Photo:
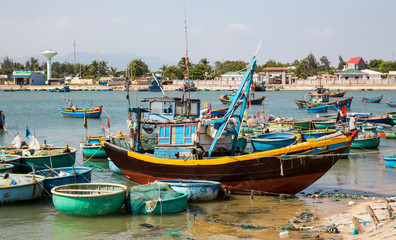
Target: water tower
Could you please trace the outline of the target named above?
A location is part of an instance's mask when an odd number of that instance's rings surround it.
[[[47,85],[48,83],[48,82],[51,77],[51,60],[56,54],[57,56],[57,52],[47,49],[47,50],[41,52],[40,54],[47,58]]]

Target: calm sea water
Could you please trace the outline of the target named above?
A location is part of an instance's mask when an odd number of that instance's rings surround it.
[[[41,239],[123,239],[127,238],[138,239],[232,239],[249,238],[266,239],[279,238],[279,231],[274,228],[286,225],[299,209],[310,209],[320,215],[332,213],[340,208],[327,198],[319,205],[304,195],[317,192],[325,193],[337,191],[352,194],[362,194],[372,196],[382,195],[393,196],[396,192],[396,169],[386,168],[381,160],[382,155],[396,155],[396,140],[381,139],[380,148],[373,150],[352,150],[349,158],[339,160],[336,164],[325,176],[298,195],[295,199],[281,200],[276,197],[256,197],[252,199],[248,196],[235,196],[229,201],[219,201],[189,205],[187,211],[169,216],[132,216],[121,211],[112,215],[100,217],[73,217],[59,213],[53,205],[50,197],[45,197],[36,201],[0,206],[0,239],[20,239],[24,238]],[[126,131],[127,103],[125,91],[103,92],[84,91],[65,93],[33,92],[0,92],[0,110],[4,111],[9,132],[0,131],[0,145],[7,146],[13,138],[13,134],[19,133],[24,138],[27,125],[31,132],[35,133],[39,140],[58,146],[68,144],[79,149],[79,144],[85,132],[82,119],[61,117],[59,108],[66,105],[62,96],[73,99],[74,103],[80,107],[97,106],[102,105],[107,114],[102,114],[102,119],[88,119],[89,134],[98,134],[110,115],[111,132]],[[298,119],[315,117],[298,108],[292,100],[301,99],[306,92],[298,91],[270,92],[256,93],[256,96],[266,95],[264,111],[275,116],[293,116]],[[396,102],[396,91],[348,91],[347,97],[354,96],[351,111],[381,113],[388,111],[384,100]],[[77,165],[91,166],[95,168],[92,178],[93,182],[110,182],[130,184],[122,177],[112,174],[108,169],[107,159],[83,160],[80,150],[77,155]],[[202,105],[206,101],[212,104],[213,109],[223,107],[217,98],[226,92],[210,91],[203,92],[191,93],[191,97],[201,99]],[[163,96],[161,93],[139,92],[131,92],[131,102],[133,106],[143,97]],[[384,94],[383,104],[366,104],[361,102],[361,97],[374,97]],[[308,233],[290,232],[289,237],[299,239],[313,237]],[[243,229],[240,225],[270,227],[262,230]],[[253,106],[248,112],[252,114],[263,111],[262,106]],[[182,97],[180,92],[166,92],[168,96]]]

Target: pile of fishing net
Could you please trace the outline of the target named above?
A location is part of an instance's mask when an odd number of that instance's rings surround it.
[[[183,195],[183,194],[175,191],[171,189],[168,185],[158,184],[154,184],[150,185],[141,185],[130,187],[129,194],[126,200],[125,207],[126,211],[133,214],[146,213],[152,213],[158,205],[162,204],[162,201],[179,197]]]

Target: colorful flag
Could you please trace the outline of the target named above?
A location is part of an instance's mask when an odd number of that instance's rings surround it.
[[[212,113],[212,107],[210,103],[209,107],[207,115],[208,114],[210,117]]]
[[[87,117],[86,112],[85,110],[84,115],[83,125],[87,130]]]
[[[27,126],[26,127],[26,135],[25,135],[28,140],[30,138],[28,137],[32,134],[31,133],[29,130]]]
[[[204,108],[207,108],[208,107],[207,102],[208,101],[205,101],[204,106]]]
[[[182,102],[182,103],[186,103],[187,102],[187,98],[185,90],[183,93]]]
[[[342,112],[343,116],[346,116],[347,115],[347,111],[346,106],[343,106],[342,108]]]
[[[101,125],[102,131],[102,135],[105,135],[105,129],[104,125]]]
[[[260,120],[265,120],[265,116],[264,111],[260,116]]]

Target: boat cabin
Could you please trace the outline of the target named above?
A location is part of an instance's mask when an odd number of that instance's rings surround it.
[[[152,120],[172,120],[182,115],[186,115],[188,109],[188,105],[190,105],[190,116],[197,118],[200,116],[200,99],[191,99],[186,102],[184,102],[182,98],[175,98],[163,97],[161,98],[144,98],[140,101],[149,103],[148,109],[149,111],[141,118]]]
[[[314,93],[310,94],[310,102],[313,103],[325,103],[329,102],[330,97],[329,93],[317,94],[319,93]]]

